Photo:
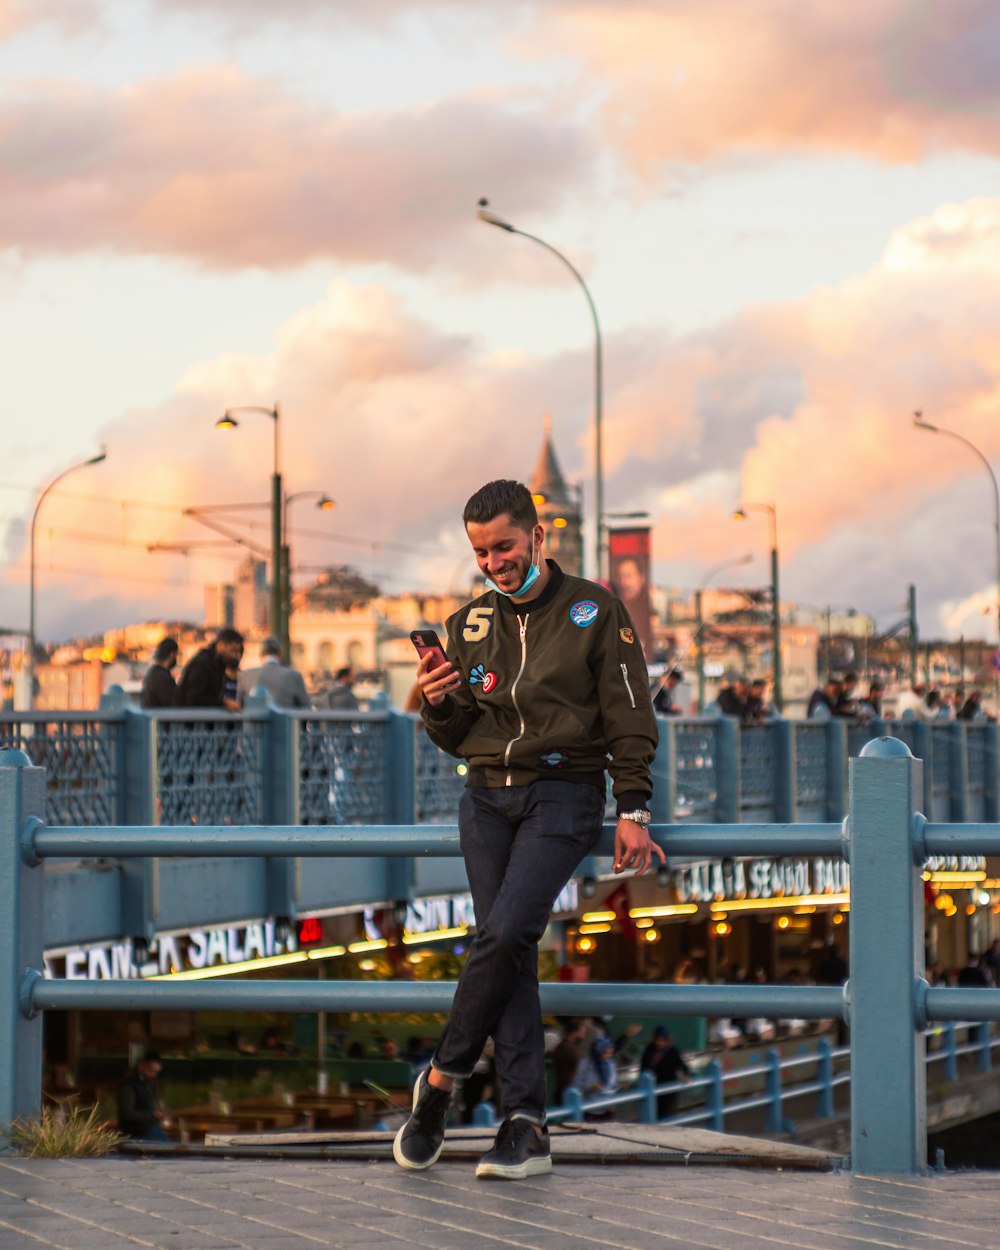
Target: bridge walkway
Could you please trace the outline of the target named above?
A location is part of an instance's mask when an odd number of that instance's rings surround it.
[[[118,1156],[91,1160],[37,1160],[0,1158],[0,1244],[4,1250],[311,1250],[504,1250],[507,1246],[528,1250],[732,1250],[858,1250],[869,1246],[892,1250],[953,1250],[960,1247],[994,1248],[1000,1211],[1000,1191],[991,1173],[967,1172],[891,1179],[789,1170],[595,1163],[558,1163],[551,1175],[514,1183],[476,1181],[471,1163],[443,1161],[425,1174],[404,1173],[390,1162],[271,1161],[216,1158],[146,1159]]]

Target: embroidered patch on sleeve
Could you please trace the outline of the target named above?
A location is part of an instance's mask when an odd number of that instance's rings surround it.
[[[628,627],[623,627],[619,629],[619,634],[622,641],[630,645],[634,644],[635,638],[634,633],[632,629]]]

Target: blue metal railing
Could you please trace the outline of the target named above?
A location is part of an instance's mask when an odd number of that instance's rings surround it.
[[[240,716],[207,709],[140,710],[114,688],[96,713],[38,712],[0,715],[0,746],[20,749],[47,772],[50,820],[60,824],[245,824],[263,821],[296,824],[436,823],[453,820],[464,779],[455,760],[442,753],[426,738],[418,718],[378,706],[369,713],[275,709],[261,699]],[[999,820],[998,726],[985,722],[916,722],[775,721],[744,727],[730,718],[660,718],[661,745],[657,788],[663,792],[663,819],[693,823],[840,820],[847,810],[847,763],[869,740],[892,732],[926,763],[922,809],[931,820]]]
[[[930,1021],[1000,1020],[1000,990],[933,988],[923,980],[923,885],[919,869],[929,856],[1000,854],[1000,824],[951,825],[928,821],[917,812],[925,797],[923,766],[898,739],[883,738],[868,744],[850,766],[850,812],[846,824],[654,825],[653,835],[670,856],[739,857],[752,844],[755,855],[846,855],[851,867],[850,981],[847,986],[607,984],[546,984],[541,987],[542,1010],[555,1014],[620,1014],[845,1019],[852,1031],[851,1122],[853,1167],[864,1173],[910,1174],[926,1167],[926,1029]],[[137,828],[52,827],[45,824],[45,773],[20,752],[1,752],[0,759],[0,981],[8,990],[0,996],[0,1125],[19,1115],[37,1113],[41,1094],[41,1012],[52,1010],[214,1010],[446,1012],[455,986],[443,983],[321,982],[56,981],[43,977],[43,862],[53,856],[96,856],[127,864],[149,855],[258,857],[270,864],[291,856],[425,858],[459,854],[455,828],[403,827],[232,826]],[[610,826],[598,853],[610,851]]]

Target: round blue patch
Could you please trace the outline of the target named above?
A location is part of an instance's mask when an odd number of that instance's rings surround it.
[[[599,609],[595,602],[588,600],[576,602],[570,609],[570,620],[577,626],[583,628],[588,627],[596,621]]]

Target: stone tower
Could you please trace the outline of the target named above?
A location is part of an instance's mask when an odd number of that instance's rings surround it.
[[[552,425],[550,417],[545,417],[543,441],[538,460],[529,484],[541,523],[545,530],[545,549],[548,555],[555,559],[565,573],[583,577],[582,507],[579,488],[567,484],[558,463],[552,442]]]

